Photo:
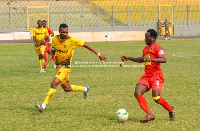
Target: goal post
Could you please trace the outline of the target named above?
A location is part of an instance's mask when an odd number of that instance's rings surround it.
[[[32,33],[33,29],[37,27],[37,21],[40,20],[45,20],[47,21],[47,25],[49,28],[49,6],[28,6],[27,9],[27,25],[28,31],[32,32],[31,33],[31,37],[32,35]]]

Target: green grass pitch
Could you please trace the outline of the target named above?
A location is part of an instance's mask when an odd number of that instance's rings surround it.
[[[70,76],[70,83],[83,86],[90,85],[91,87],[88,98],[85,100],[82,92],[71,92],[66,94],[59,85],[56,93],[43,113],[41,115],[35,108],[35,103],[42,103],[50,87],[50,84],[55,75],[54,62],[50,62],[45,74],[40,74],[38,58],[35,53],[33,44],[0,44],[0,108],[1,112],[0,119],[0,130],[25,130],[23,131],[32,130],[45,130],[53,131],[57,130],[78,131],[114,131],[118,130],[123,131],[141,131],[146,130],[161,131],[168,130],[172,131],[183,130],[200,130],[200,90],[199,77],[200,65],[199,40],[174,40],[166,41],[157,41],[164,49],[166,55],[167,63],[161,65],[165,78],[165,83],[161,95],[166,99],[168,103],[176,108],[176,118],[174,122],[169,122],[168,113],[164,108],[152,101],[151,95],[151,91],[144,95],[152,112],[155,114],[156,118],[155,120],[145,124],[138,123],[145,115],[134,96],[134,89],[135,85],[144,72],[144,69],[141,64],[130,62],[123,63],[129,67],[120,67],[117,62],[121,62],[119,58],[123,55],[138,57],[142,55],[142,51],[145,45],[144,41],[122,42],[107,42],[87,43],[95,48],[101,53],[107,56],[107,63],[102,63],[96,55],[84,48],[76,48],[74,57],[72,62],[73,66],[84,66],[82,67],[73,67]],[[118,123],[115,117],[116,111],[122,108],[126,109],[130,113],[127,123]],[[107,67],[92,67],[96,65],[107,65]]]

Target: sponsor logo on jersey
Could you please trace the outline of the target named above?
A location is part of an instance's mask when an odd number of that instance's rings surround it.
[[[162,54],[164,54],[164,52],[165,51],[161,50],[159,52],[160,56]]]

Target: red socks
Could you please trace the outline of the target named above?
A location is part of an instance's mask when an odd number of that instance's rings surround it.
[[[47,60],[47,56],[45,52],[44,54],[44,58],[45,62]]]
[[[146,100],[143,96],[143,95],[136,97],[137,100],[140,105],[140,106],[146,113],[147,114],[152,114],[152,113],[149,108],[147,104]],[[166,102],[164,98],[160,97],[160,101],[159,99],[158,104],[162,105],[166,110],[171,111],[173,108]]]
[[[44,54],[44,58],[45,62],[47,60],[47,56],[45,52]],[[53,57],[52,59],[56,62],[56,60],[54,56]]]
[[[164,98],[160,97],[160,101],[159,99],[158,104],[162,105],[165,109],[169,111],[173,109],[165,100]]]
[[[137,99],[139,104],[140,104],[140,106],[146,113],[147,114],[152,114],[152,113],[149,108],[147,104],[146,100],[143,96],[143,95],[139,96],[135,98]]]

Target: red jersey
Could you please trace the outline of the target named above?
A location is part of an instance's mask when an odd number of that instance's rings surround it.
[[[50,28],[46,27],[47,31],[48,30],[50,42],[51,42],[51,35],[54,33]],[[45,46],[48,47],[49,46],[49,42],[46,38],[45,40]]]
[[[150,45],[152,46],[147,46],[144,48],[142,57],[155,58],[165,57],[165,55],[163,49],[160,45],[156,43],[157,44]],[[161,73],[162,75],[162,69],[161,71],[160,64],[162,63],[152,62],[146,62],[144,63],[145,67],[145,74],[148,75],[160,74]]]
[[[46,27],[47,31],[48,29],[49,36],[50,36],[54,33],[50,28]]]

